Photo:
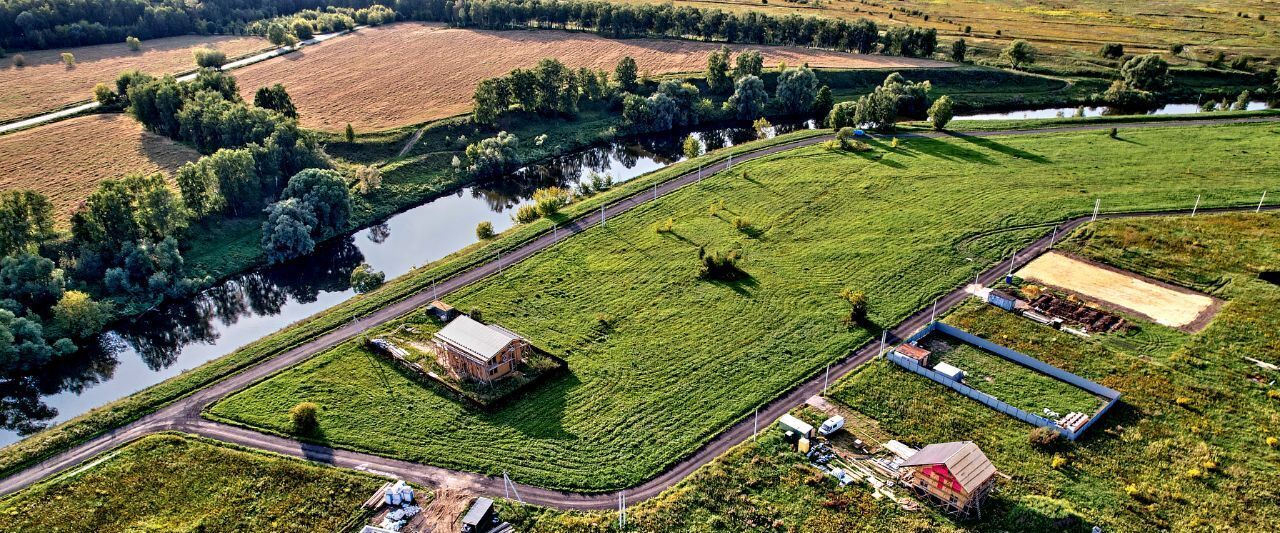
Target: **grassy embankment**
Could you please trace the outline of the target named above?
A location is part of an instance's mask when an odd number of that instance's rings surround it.
[[[332,468],[180,434],[166,433],[146,437],[107,453],[91,464],[12,495],[0,502],[0,531],[93,531],[98,532],[157,531],[291,531],[303,532],[353,530],[368,516],[360,506],[385,480],[371,475]]]
[[[322,313],[304,320],[181,375],[112,403],[100,407],[52,428],[33,435],[17,443],[0,449],[0,475],[7,475],[113,428],[121,426],[207,385],[265,359],[294,347],[385,306],[427,288],[431,283],[493,258],[497,253],[513,249],[538,236],[551,231],[551,224],[544,219],[533,223],[516,226],[494,239],[477,243],[390,281],[376,291],[355,297]],[[767,140],[758,141],[720,150],[704,155],[695,163],[682,162],[638,178],[566,208],[561,212],[568,218],[592,214],[601,206],[646,190],[652,186],[692,170],[699,164],[708,164],[765,147],[819,135],[824,132],[803,131]]]
[[[273,431],[286,432],[285,410],[300,400],[324,405],[323,440],[330,444],[487,473],[509,470],[517,480],[545,486],[590,491],[630,486],[653,475],[759,405],[816,372],[877,332],[840,326],[846,308],[836,294],[846,288],[867,290],[873,323],[890,325],[1047,229],[1042,223],[1088,212],[1097,197],[1112,211],[1187,207],[1199,192],[1205,205],[1243,204],[1280,179],[1271,165],[1280,155],[1270,141],[1271,124],[1134,131],[1115,141],[1102,132],[982,138],[911,139],[895,149],[876,141],[876,153],[858,154],[811,147],[763,158],[647,205],[510,268],[500,277],[473,285],[448,299],[458,307],[482,309],[484,318],[517,329],[543,349],[569,360],[571,375],[544,384],[517,403],[490,414],[475,413],[373,360],[353,341],[226,399],[211,410],[215,417]],[[749,278],[731,284],[697,279],[697,247],[712,251],[740,249]],[[1002,229],[974,243],[965,238],[983,229]],[[1174,150],[1194,135],[1201,151]],[[654,226],[671,219],[674,232],[657,233]],[[1157,183],[1150,176],[1178,176]],[[709,215],[710,203],[725,205]]]
[[[1280,264],[1280,215],[1249,214],[1100,222],[1081,231],[1063,247],[1128,270],[1213,293],[1229,302],[1207,329],[1195,335],[1179,334],[1160,343],[1134,343],[1081,340],[986,306],[969,304],[945,320],[1123,392],[1123,400],[1080,441],[1050,450],[1033,449],[1026,438],[1030,427],[880,361],[838,384],[831,397],[878,420],[885,430],[911,444],[963,439],[977,441],[996,465],[1014,479],[1003,484],[986,529],[1019,506],[1037,504],[1049,508],[1070,509],[1107,530],[1123,531],[1236,529],[1265,531],[1280,518],[1276,487],[1280,479],[1280,453],[1266,438],[1280,436],[1280,391],[1272,384],[1280,375],[1251,364],[1242,355],[1279,363],[1280,287],[1258,279],[1259,272]],[[1069,461],[1057,470],[1049,465],[1055,453]]]

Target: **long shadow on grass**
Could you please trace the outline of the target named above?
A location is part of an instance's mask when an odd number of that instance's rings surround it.
[[[708,283],[727,288],[743,296],[752,296],[752,290],[760,285],[754,277],[747,273],[743,272],[737,279],[730,280],[712,279],[705,279]]]
[[[953,138],[995,151],[1008,156],[1026,160],[1041,164],[1047,164],[1052,162],[1050,160],[1037,154],[1016,148],[1000,143],[989,138],[976,136],[952,131],[946,131],[945,134]]]
[[[500,426],[509,426],[529,438],[547,440],[578,440],[578,436],[568,431],[562,426],[569,392],[581,386],[582,382],[570,368],[568,372],[537,385],[537,388],[527,393],[511,399],[509,404],[500,411],[491,415],[484,415],[490,423]]]
[[[905,164],[885,158],[885,153],[879,152],[854,152],[842,151],[838,154],[844,157],[855,157],[860,158],[872,163],[877,163],[895,169],[902,169],[906,168]]]
[[[883,148],[888,151],[898,153],[904,152],[911,153],[918,153],[950,161],[961,161],[987,165],[996,165],[1000,163],[986,154],[957,143],[947,142],[934,138],[920,137],[901,142],[899,148]]]

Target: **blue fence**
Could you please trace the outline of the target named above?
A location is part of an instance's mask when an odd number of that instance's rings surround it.
[[[890,361],[908,370],[928,378],[1004,414],[1033,425],[1053,428],[1072,441],[1076,440],[1117,402],[1121,396],[1119,392],[1033,358],[946,324],[933,322],[907,339],[907,343],[915,342],[935,331],[950,336],[1014,362],[1088,391],[1108,401],[1077,431],[1061,427],[1054,421],[1015,407],[990,395],[951,379],[908,358],[891,351],[885,355]]]

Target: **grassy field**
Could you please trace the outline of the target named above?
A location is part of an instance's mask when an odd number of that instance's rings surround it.
[[[250,36],[201,36],[193,35],[144,40],[139,51],[132,51],[123,43],[32,51],[8,51],[8,56],[0,60],[0,122],[31,116],[93,98],[92,89],[99,82],[113,83],[117,75],[124,71],[137,69],[156,75],[194,70],[193,49],[210,45],[233,58],[271,47],[265,38]],[[68,68],[60,57],[63,52],[71,52],[77,61],[74,67]],[[13,64],[13,57],[20,54],[25,58],[26,66],[18,67]]]
[[[322,440],[337,445],[488,473],[509,470],[517,480],[552,487],[599,490],[631,485],[648,477],[757,406],[872,336],[866,329],[840,326],[847,309],[836,294],[846,287],[868,291],[872,323],[891,324],[1032,237],[1023,226],[1089,211],[1096,196],[1111,210],[1183,207],[1200,190],[1209,204],[1246,203],[1262,187],[1280,180],[1268,164],[1280,155],[1267,136],[1273,125],[1134,131],[1115,141],[1100,133],[905,141],[897,149],[881,144],[873,155],[805,148],[756,161],[645,206],[507,270],[502,277],[474,285],[448,299],[461,309],[482,309],[484,319],[515,328],[540,347],[569,361],[571,375],[545,384],[518,403],[491,414],[474,414],[373,360],[354,341],[224,400],[211,410],[215,417],[277,431],[286,429],[285,411],[300,400],[325,405]],[[698,246],[712,250],[741,249],[748,278],[734,283],[700,281],[696,268]],[[978,230],[1011,229],[982,238],[982,246],[957,254],[956,245]],[[1151,176],[1180,175],[1189,167],[1197,169],[1195,176],[1152,185]],[[1174,151],[1189,134],[1195,136],[1201,152]],[[655,225],[671,218],[674,232],[656,233]],[[710,204],[725,203],[711,216]]]
[[[292,531],[305,532],[351,530],[366,516],[359,505],[386,481],[369,475],[327,467],[178,434],[166,433],[145,437],[103,456],[90,464],[0,500],[0,529],[8,531],[84,531],[109,532],[140,531]]]
[[[1130,346],[1091,341],[1060,333],[985,305],[969,304],[945,320],[1123,392],[1124,398],[1082,441],[1043,451],[1032,448],[1027,439],[1029,427],[883,362],[875,362],[837,385],[832,397],[878,420],[883,428],[911,445],[966,438],[978,442],[998,468],[1015,480],[1001,485],[997,510],[978,529],[993,529],[1006,510],[1033,500],[1060,502],[1109,531],[1198,530],[1266,531],[1280,519],[1276,485],[1280,480],[1280,453],[1266,442],[1280,428],[1280,399],[1273,381],[1280,376],[1242,359],[1243,354],[1279,363],[1280,287],[1257,279],[1261,270],[1280,263],[1280,215],[1239,215],[1107,221],[1087,227],[1066,245],[1092,258],[1209,290],[1229,301],[1217,319],[1198,335],[1177,334],[1177,341]],[[1056,470],[1049,465],[1055,453],[1069,462]]]
[[[30,189],[46,194],[53,204],[58,221],[63,224],[69,220],[71,209],[85,199],[102,180],[120,178],[129,173],[173,172],[183,164],[195,160],[199,155],[195,150],[164,137],[148,132],[130,117],[118,113],[78,117],[0,136],[0,190]]]
[[[1027,412],[1056,419],[1044,413],[1045,408],[1064,416],[1075,411],[1091,415],[1105,403],[1103,399],[1075,386],[1007,360],[981,349],[945,335],[931,335],[921,340],[920,345],[933,351],[929,363],[945,362],[966,371],[964,383]]]
[[[1103,43],[1124,43],[1126,53],[1166,52],[1174,43],[1187,46],[1183,58],[1208,61],[1217,50],[1225,50],[1229,57],[1244,55],[1275,60],[1280,49],[1280,14],[1273,3],[1262,0],[1226,1],[1165,0],[1153,3],[1111,2],[1088,0],[1077,2],[1034,2],[1026,0],[968,0],[941,2],[934,0],[905,0],[886,2],[878,0],[808,3],[778,1],[763,5],[757,0],[677,0],[675,4],[739,11],[760,10],[779,15],[793,13],[854,19],[867,17],[884,27],[899,24],[937,28],[941,42],[963,36],[978,53],[994,61],[998,51],[1016,39],[1027,39],[1041,50],[1041,60],[1084,68],[1111,67],[1096,54]],[[634,2],[659,3],[663,0],[628,0]]]
[[[241,91],[248,100],[256,88],[280,81],[288,88],[305,127],[339,132],[350,122],[357,131],[384,130],[470,112],[473,90],[481,80],[502,75],[517,67],[532,67],[542,58],[555,57],[569,66],[612,70],[620,58],[629,55],[635,58],[642,73],[688,72],[705,70],[707,55],[721,45],[689,41],[641,39],[611,40],[591,34],[556,31],[487,31],[451,28],[433,24],[401,23],[364,29],[308,48],[303,51],[237,70]],[[853,55],[794,47],[753,47],[764,52],[767,67],[782,62],[792,65],[807,63],[815,67],[895,68],[945,65],[939,62],[898,57]]]

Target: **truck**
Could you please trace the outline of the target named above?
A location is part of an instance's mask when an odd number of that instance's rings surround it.
[[[836,415],[825,420],[818,429],[818,433],[823,436],[827,436],[843,428],[846,420],[840,415]]]

